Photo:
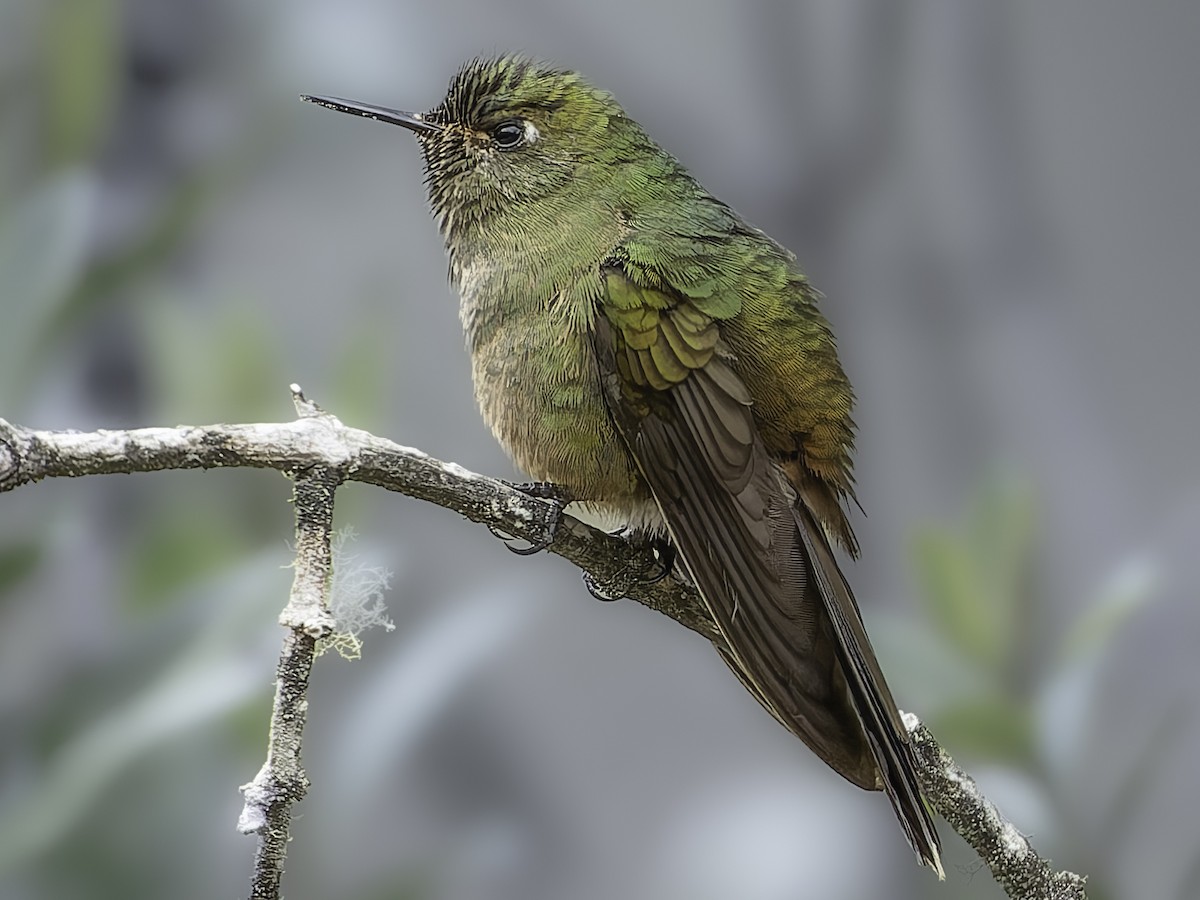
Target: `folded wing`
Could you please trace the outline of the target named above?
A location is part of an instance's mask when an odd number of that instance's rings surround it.
[[[763,444],[753,418],[752,400],[721,340],[719,320],[671,290],[636,283],[618,264],[604,269],[605,295],[595,334],[597,357],[611,415],[657,502],[679,554],[726,642],[721,654],[740,680],[768,711],[844,777],[863,788],[886,790],[914,848],[925,862],[938,869],[938,838],[920,795],[905,732],[862,625],[856,605],[820,527]]]

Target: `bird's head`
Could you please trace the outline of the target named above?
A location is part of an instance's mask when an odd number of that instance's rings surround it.
[[[506,211],[547,213],[567,206],[561,201],[571,196],[596,198],[603,194],[605,180],[612,177],[612,164],[637,156],[631,141],[646,140],[611,95],[590,85],[579,75],[517,55],[468,61],[452,79],[445,98],[427,113],[412,113],[335,98],[304,97],[333,109],[397,124],[415,133],[424,155],[431,206],[449,240],[458,228],[476,225]]]

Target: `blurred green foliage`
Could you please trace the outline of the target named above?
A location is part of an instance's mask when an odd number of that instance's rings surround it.
[[[915,642],[929,647],[938,664],[914,670],[937,681],[917,688],[921,696],[942,698],[921,712],[935,735],[970,773],[982,765],[1019,774],[1030,796],[1048,817],[1048,831],[1033,835],[1036,847],[1045,855],[1089,858],[1084,848],[1071,837],[1077,833],[1073,800],[1058,786],[1061,767],[1074,767],[1088,751],[1083,722],[1099,704],[1101,662],[1131,616],[1153,598],[1156,585],[1147,572],[1136,568],[1116,573],[1100,596],[1056,636],[1039,595],[1037,505],[1032,484],[1009,475],[987,477],[960,522],[919,528],[914,536],[912,557],[929,634]],[[1151,755],[1170,745],[1169,736],[1158,734],[1149,739],[1116,792],[1134,796],[1155,767]],[[1103,866],[1088,870],[1090,897],[1108,896]],[[1124,815],[1125,803],[1116,803],[1108,813],[1116,819]],[[1064,691],[1070,691],[1069,706],[1060,701]]]
[[[120,78],[122,66],[120,4],[117,0],[47,0],[41,5],[36,80],[42,94],[39,109],[41,113],[42,155],[48,170],[91,160],[99,152],[113,122],[112,108],[120,101]]]
[[[215,800],[245,861],[244,870],[218,876],[239,888],[248,876],[253,842],[233,834],[237,779],[248,780],[263,754],[280,604],[288,591],[289,483],[270,472],[180,473],[172,480],[73,483],[60,495],[47,485],[0,501],[0,897],[103,897],[189,895],[187,873],[212,869],[195,841],[216,841],[209,824],[196,833],[185,823],[198,821],[189,779],[202,780],[205,767],[220,768],[232,794]],[[189,278],[181,262],[194,257],[207,214],[229,202],[265,157],[258,151],[277,140],[278,118],[254,119],[201,151],[163,136],[144,103],[171,110],[172,73],[142,81],[133,60],[132,5],[120,0],[25,0],[0,7],[0,396],[0,416],[25,424],[35,410],[57,428],[111,424],[107,409],[86,402],[103,388],[90,362],[118,354],[141,398],[136,424],[286,418],[288,360],[259,295],[223,280]],[[388,352],[381,335],[367,327],[332,366],[331,380],[353,393],[355,411],[368,414],[383,395],[374,385]],[[212,57],[194,72],[193,90],[220,67]],[[163,820],[162,843],[140,845],[154,820]],[[131,118],[138,123],[135,141],[121,135]],[[157,769],[173,778],[153,789]]]
[[[1034,750],[1028,687],[1034,680],[1027,670],[1032,661],[1031,637],[1036,626],[1034,583],[1035,512],[1032,487],[1011,479],[993,478],[986,484],[968,512],[966,521],[955,527],[924,527],[915,538],[913,556],[928,620],[965,669],[970,669],[975,690],[946,705],[933,719],[934,730],[945,743],[982,757],[1019,765],[1029,765]]]

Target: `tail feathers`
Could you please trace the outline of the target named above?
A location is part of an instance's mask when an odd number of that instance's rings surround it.
[[[923,863],[935,871],[941,880],[945,877],[940,858],[940,839],[921,793],[916,771],[917,762],[905,728],[877,661],[862,623],[855,600],[833,556],[823,532],[808,510],[798,503],[795,508],[797,524],[811,565],[811,574],[829,615],[840,650],[841,662],[851,696],[877,765],[879,785],[886,793],[910,844]]]

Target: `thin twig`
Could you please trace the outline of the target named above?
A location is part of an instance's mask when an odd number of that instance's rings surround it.
[[[306,707],[305,692],[316,640],[331,633],[332,623],[323,603],[331,571],[329,544],[334,492],[342,480],[369,483],[439,505],[515,538],[542,545],[586,571],[602,584],[619,584],[631,597],[717,644],[722,640],[693,587],[678,574],[651,585],[630,575],[654,569],[658,562],[650,549],[593,528],[564,513],[560,505],[346,425],[308,402],[293,384],[293,396],[302,417],[290,423],[142,429],[85,433],[30,430],[0,420],[0,493],[46,478],[190,468],[259,467],[280,470],[294,478],[297,527],[296,576],[290,601],[280,620],[289,630],[281,658],[268,761],[253,782],[245,787],[246,805],[239,827],[261,834],[252,898],[277,898],[292,803],[304,795],[308,783],[298,757]],[[985,797],[915,717],[905,718],[918,756],[921,786],[932,805],[981,856],[1010,897],[1025,900],[1082,900],[1084,878],[1069,872],[1055,872]]]
[[[293,583],[288,602],[280,616],[280,624],[288,628],[279,660],[266,760],[253,781],[241,788],[246,802],[237,824],[240,831],[259,835],[251,883],[250,900],[278,900],[290,831],[291,807],[305,796],[310,783],[301,761],[303,731],[306,720],[308,685],[317,642],[333,633],[334,621],[328,610],[328,592],[332,574],[331,539],[335,492],[343,477],[339,469],[319,465],[293,472],[296,542]],[[316,417],[322,414],[295,389],[293,398],[302,417]]]
[[[1084,900],[1086,878],[1071,872],[1053,870],[1047,861],[1036,852],[1026,837],[982,793],[973,778],[960,768],[915,715],[904,713],[903,718],[921,767],[922,790],[933,807],[979,855],[1008,896],[1017,900]]]

